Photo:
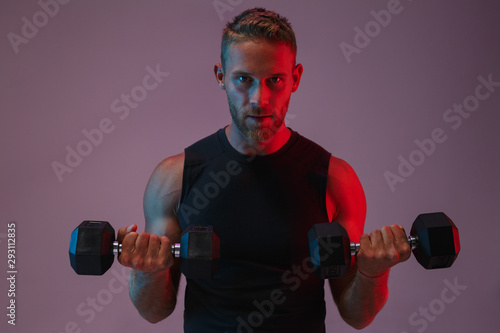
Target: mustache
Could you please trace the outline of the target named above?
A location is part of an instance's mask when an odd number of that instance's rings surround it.
[[[245,115],[249,116],[259,116],[266,115],[270,115],[273,113],[269,110],[264,110],[264,109],[260,107],[256,107],[248,110],[245,110]]]

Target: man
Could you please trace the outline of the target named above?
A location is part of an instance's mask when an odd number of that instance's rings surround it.
[[[179,242],[181,233],[188,225],[214,225],[221,237],[221,260],[219,270],[212,279],[187,279],[184,319],[184,332],[325,332],[324,282],[302,266],[307,260],[307,231],[315,223],[336,221],[342,224],[353,241],[360,241],[361,247],[345,278],[329,280],[333,298],[343,319],[350,325],[359,329],[368,325],[385,304],[388,295],[387,282],[390,267],[409,258],[410,250],[403,227],[393,225],[363,235],[366,206],[363,190],[355,173],[347,163],[285,126],[284,121],[291,94],[298,89],[303,69],[302,64],[296,64],[296,44],[294,34],[286,18],[260,8],[243,11],[223,32],[221,60],[214,68],[216,80],[226,93],[232,120],[230,125],[187,148],[184,153],[167,158],[156,167],[148,183],[144,196],[145,232],[137,233],[137,225],[119,229],[118,239],[124,245],[119,262],[133,269],[130,279],[130,296],[139,313],[150,322],[155,323],[169,316],[175,308],[180,275],[178,261],[173,258],[170,248],[172,243]]]

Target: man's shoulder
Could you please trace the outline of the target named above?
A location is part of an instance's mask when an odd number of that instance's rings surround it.
[[[349,179],[353,177],[357,177],[355,172],[351,165],[349,163],[342,159],[332,155],[330,158],[329,163],[329,175],[338,179],[341,180]]]
[[[220,129],[218,131],[199,140],[190,145],[182,152],[178,154],[170,156],[161,161],[154,170],[153,175],[156,174],[161,177],[169,177],[182,176],[182,172],[185,164],[187,162],[191,164],[204,159],[208,156],[219,150],[219,135]]]
[[[150,183],[157,184],[161,186],[160,184],[173,184],[178,182],[182,180],[182,175],[184,163],[185,155],[184,151],[181,153],[176,155],[170,156],[161,161],[156,167],[153,172],[150,179]]]
[[[328,162],[329,175],[335,175],[341,178],[346,176],[349,177],[355,176],[355,172],[349,163],[343,159],[333,155],[325,148],[320,144],[296,132],[295,133],[298,138],[297,143],[298,149],[305,155],[313,154],[322,157],[323,163]]]
[[[185,156],[185,152],[178,153],[180,154],[170,156],[161,161],[158,165],[156,169],[160,171],[169,171],[177,169],[182,169],[184,162]]]
[[[292,138],[295,138],[296,144],[297,147],[303,151],[312,150],[329,153],[327,149],[325,149],[323,145],[315,141],[314,141],[310,138],[305,136],[297,131],[291,130],[292,132]]]
[[[354,170],[347,161],[332,154],[320,144],[296,132],[295,132],[299,139],[297,140],[299,149],[304,157],[311,156],[310,160],[315,161],[323,166],[327,166],[329,178],[334,178],[335,182],[357,181],[357,176]],[[307,158],[303,159],[307,161]]]
[[[154,216],[163,216],[170,213],[175,212],[180,198],[182,187],[183,168],[184,158],[184,152],[173,156],[167,157],[158,164],[151,175],[146,187],[144,195],[144,210],[147,218],[151,219]]]
[[[203,138],[197,141],[185,149],[185,157],[184,162],[188,165],[198,164],[203,162],[209,160],[215,156],[219,155],[224,150],[223,145],[221,142],[221,136],[224,135],[223,129],[220,129],[214,133]]]
[[[331,153],[323,147],[323,146],[304,136],[299,133],[292,130],[292,137],[294,141],[293,147],[295,159],[306,165],[319,167],[323,168],[328,167],[329,161],[330,161]]]

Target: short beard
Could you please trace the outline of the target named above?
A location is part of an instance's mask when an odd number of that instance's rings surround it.
[[[250,141],[255,142],[264,143],[271,140],[276,132],[279,130],[284,122],[288,102],[285,106],[285,110],[277,115],[278,116],[273,115],[273,122],[270,128],[266,128],[250,129],[245,123],[245,118],[248,113],[246,112],[239,112],[234,104],[228,99],[228,103],[230,111],[231,116],[234,124],[239,132]],[[251,114],[258,114],[261,112],[254,112]]]

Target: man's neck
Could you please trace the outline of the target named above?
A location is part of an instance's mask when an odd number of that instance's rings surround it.
[[[252,141],[241,134],[233,124],[226,127],[225,132],[227,138],[232,147],[242,154],[250,156],[253,155],[267,155],[275,152],[285,145],[291,135],[291,130],[283,124],[274,134],[271,138],[265,141],[261,142]]]

